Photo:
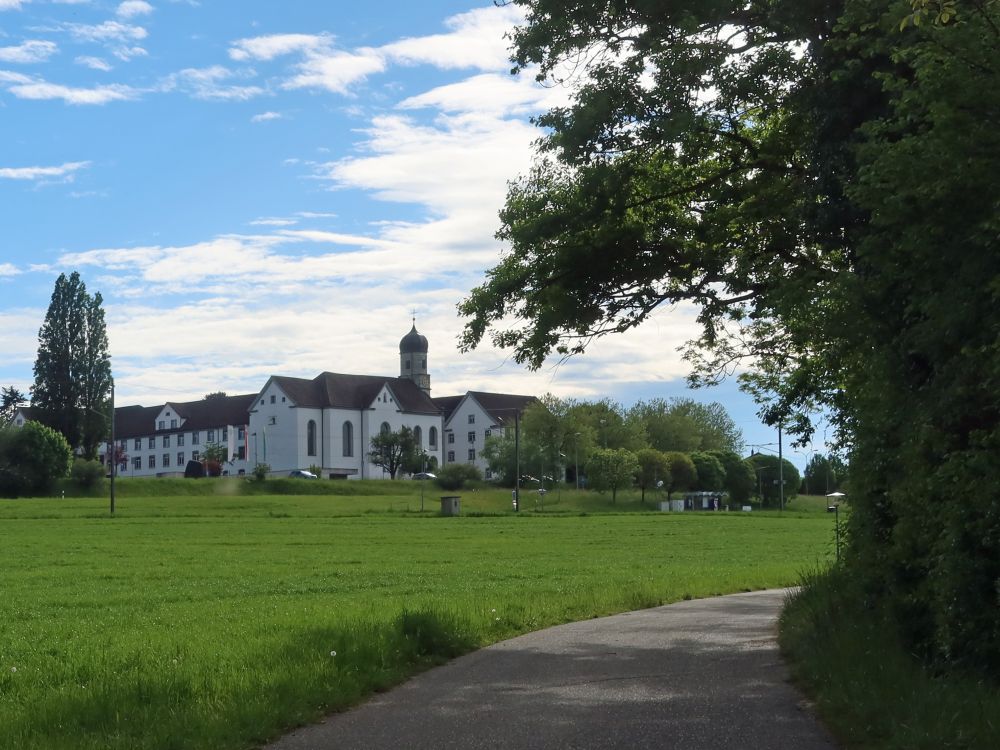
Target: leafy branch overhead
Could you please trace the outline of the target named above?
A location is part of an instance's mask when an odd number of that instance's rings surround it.
[[[995,387],[1000,377],[1000,260],[997,208],[1000,204],[1000,4],[991,0],[656,0],[600,0],[583,4],[555,0],[511,0],[525,11],[525,22],[513,35],[514,70],[569,89],[570,102],[539,117],[540,135],[533,169],[511,185],[500,216],[505,255],[459,306],[466,322],[460,345],[469,350],[488,338],[534,369],[548,357],[581,353],[593,338],[637,327],[661,308],[687,304],[697,309],[701,332],[685,351],[695,384],[713,383],[733,372],[759,402],[762,418],[805,440],[812,428],[810,413],[820,406],[831,416],[838,441],[851,452],[853,576],[886,601],[886,612],[899,617],[908,650],[944,662],[1000,675],[1000,515],[996,503],[1000,417]],[[957,477],[969,489],[956,498]]]

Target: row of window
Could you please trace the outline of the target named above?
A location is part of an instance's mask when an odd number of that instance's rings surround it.
[[[166,448],[170,447],[173,439],[175,447],[184,447],[187,433],[178,433],[173,435],[161,435],[161,447]],[[228,442],[228,427],[220,430],[211,429],[206,431],[206,443],[215,443],[217,434],[221,443]],[[192,445],[200,445],[200,431],[192,431],[190,435]],[[133,438],[133,450],[142,450],[143,438]],[[156,436],[151,436],[146,439],[149,449],[156,449]],[[245,427],[239,427],[237,437],[241,441],[245,441]],[[123,450],[127,450],[127,440],[122,440],[119,444]]]
[[[345,421],[342,427],[342,456],[347,457],[353,457],[354,440],[353,435],[353,422]],[[317,424],[314,419],[307,422],[307,456],[317,456]],[[430,449],[437,449],[438,429],[433,426],[429,429],[428,442]],[[419,447],[423,447],[422,436],[422,429],[419,425],[412,428],[415,441]],[[389,434],[392,430],[388,422],[383,422],[380,427],[380,433]]]
[[[472,462],[476,460],[476,449],[468,449],[468,461]],[[455,451],[448,451],[447,456],[447,463],[455,463]]]
[[[468,431],[467,436],[467,441],[470,443],[476,443],[476,431]],[[449,432],[447,437],[447,441],[450,445],[455,443],[455,432]],[[492,429],[487,429],[485,432],[485,438],[491,437],[492,433]],[[475,415],[470,415],[471,417]]]
[[[167,468],[171,467],[172,454],[168,453],[162,454],[159,466],[162,468]],[[176,457],[176,467],[184,467],[186,464],[185,452],[177,452]],[[147,468],[152,469],[157,469],[157,455],[149,455],[147,458]],[[132,458],[132,466],[134,470],[141,470],[143,462],[142,457],[137,456]],[[244,461],[246,457],[245,446],[238,446],[236,458]],[[196,461],[200,460],[200,451],[191,451],[190,460]],[[125,467],[123,463],[122,467],[123,471]]]

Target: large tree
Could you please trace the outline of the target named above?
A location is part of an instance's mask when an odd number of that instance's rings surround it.
[[[102,296],[98,293],[91,297],[77,271],[67,277],[64,273],[58,277],[44,322],[39,332],[39,347],[34,369],[35,376],[31,401],[35,418],[60,432],[72,446],[79,447],[86,458],[96,458],[98,445],[109,433],[109,400],[112,380]]]
[[[386,471],[390,478],[395,479],[404,466],[415,466],[419,460],[419,450],[412,429],[404,425],[397,431],[381,431],[371,439],[371,447],[368,456],[370,462]]]
[[[514,65],[547,80],[575,74],[572,102],[539,118],[543,131],[534,168],[510,188],[499,235],[510,248],[460,308],[468,319],[462,343],[472,348],[487,334],[528,365],[539,367],[550,353],[578,353],[595,335],[631,329],[662,304],[694,303],[703,331],[687,352],[698,382],[711,382],[749,363],[740,381],[760,400],[762,417],[803,439],[810,434],[809,410],[825,406],[851,456],[850,577],[899,624],[909,650],[950,663],[1000,673],[1000,511],[998,507],[1000,415],[995,385],[1000,377],[1000,260],[996,208],[1000,203],[1000,131],[994,126],[1000,102],[1000,3],[969,0],[953,4],[880,0],[606,0],[584,3],[557,0],[513,0],[526,11],[526,23],[514,33]],[[899,25],[914,7],[926,23]],[[947,5],[959,13],[925,13]]]

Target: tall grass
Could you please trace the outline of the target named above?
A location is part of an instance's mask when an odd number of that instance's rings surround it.
[[[935,750],[939,748],[961,748],[989,750],[1000,747],[1000,686],[953,675],[932,673],[905,651],[890,620],[859,591],[840,567],[830,572],[806,574],[801,592],[791,600],[782,615],[780,642],[793,667],[795,678],[814,696],[821,717],[847,747],[892,750]]]
[[[803,565],[826,564],[829,522],[821,516],[781,518],[739,514],[499,514],[449,519],[418,513],[411,490],[402,495],[338,496],[187,496],[122,498],[116,518],[110,519],[103,499],[0,502],[0,566],[4,576],[0,603],[0,747],[27,750],[81,748],[245,748],[393,684],[415,671],[469,649],[551,624],[692,597],[791,584]],[[507,493],[482,494],[484,514]]]

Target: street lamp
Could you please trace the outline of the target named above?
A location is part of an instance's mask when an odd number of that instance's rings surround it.
[[[578,451],[579,443],[579,439],[581,435],[581,432],[576,432],[574,442],[575,483],[576,490],[580,490],[579,474]]]

